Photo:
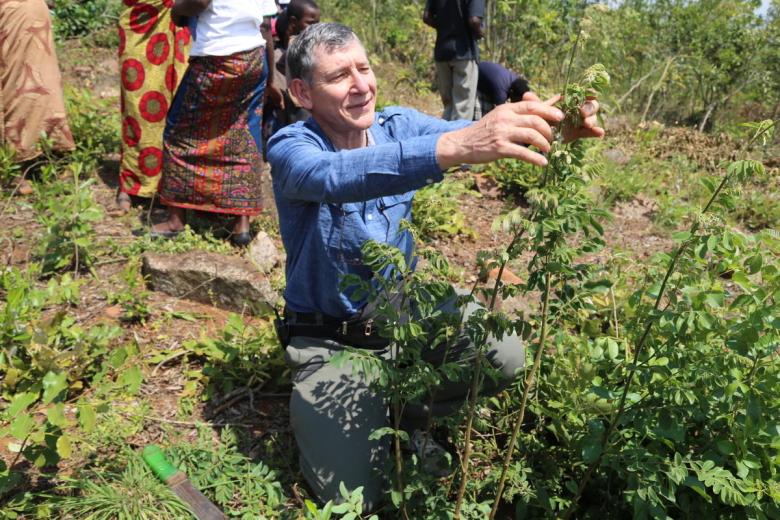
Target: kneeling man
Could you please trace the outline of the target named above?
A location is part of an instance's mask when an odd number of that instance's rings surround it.
[[[289,47],[287,55],[288,87],[312,118],[282,129],[270,140],[268,153],[283,243],[287,254],[284,324],[281,328],[287,360],[293,371],[293,391],[290,404],[291,423],[300,451],[301,470],[317,496],[324,501],[338,499],[340,481],[349,489],[364,486],[365,509],[376,507],[389,481],[381,474],[389,451],[388,440],[369,440],[370,433],[388,424],[387,401],[348,363],[339,367],[327,361],[347,345],[387,355],[388,343],[370,330],[371,312],[364,302],[353,301],[339,284],[346,273],[368,278],[372,274],[361,261],[361,246],[369,240],[388,243],[413,256],[413,242],[409,233],[399,229],[400,220],[410,220],[414,191],[443,179],[444,170],[463,163],[483,163],[509,157],[544,166],[546,157],[529,149],[530,144],[543,153],[549,151],[554,125],[563,119],[563,113],[552,105],[557,99],[543,102],[529,92],[521,102],[501,105],[477,122],[459,121],[449,122],[408,109],[394,107],[375,114],[377,89],[375,77],[361,43],[350,28],[333,22],[308,26]],[[509,384],[525,360],[519,337],[490,340],[487,358],[501,375],[498,389]],[[434,415],[453,411],[466,398],[468,382],[438,392],[432,411]],[[597,101],[582,106],[584,124],[567,137],[600,137],[605,132],[596,126]],[[423,427],[428,411],[407,406],[403,424],[410,429]],[[463,345],[456,350],[459,359],[473,358],[473,345]]]

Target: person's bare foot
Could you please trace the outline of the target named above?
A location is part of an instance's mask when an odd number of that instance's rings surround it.
[[[131,198],[128,194],[124,192],[120,192],[117,196],[116,201],[117,207],[122,213],[126,213],[130,211],[132,204]]]

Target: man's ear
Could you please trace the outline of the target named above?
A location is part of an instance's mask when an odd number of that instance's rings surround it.
[[[296,77],[289,85],[289,89],[294,98],[298,101],[299,105],[303,108],[310,111],[312,107],[311,88],[306,82]]]

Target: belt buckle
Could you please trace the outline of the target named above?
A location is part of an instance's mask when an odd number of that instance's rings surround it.
[[[344,336],[346,336],[348,332],[348,322],[346,321],[342,321],[341,326],[341,334]]]
[[[369,336],[372,334],[373,328],[373,319],[369,319],[366,323],[364,331],[365,336]]]

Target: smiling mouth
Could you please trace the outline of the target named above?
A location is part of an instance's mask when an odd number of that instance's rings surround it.
[[[370,98],[369,98],[364,102],[358,104],[348,105],[347,109],[350,110],[366,108],[370,103],[373,99],[373,97],[372,97]]]

